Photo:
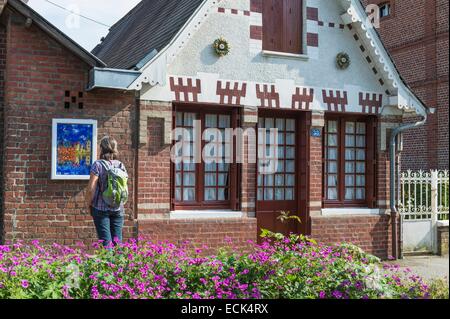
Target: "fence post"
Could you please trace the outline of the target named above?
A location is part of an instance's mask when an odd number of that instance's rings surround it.
[[[437,233],[438,211],[438,171],[434,169],[431,173],[431,208],[432,212],[431,216],[432,230],[432,243],[433,253],[436,254],[438,253],[437,248]]]

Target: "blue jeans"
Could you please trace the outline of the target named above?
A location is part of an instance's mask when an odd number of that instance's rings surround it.
[[[119,211],[115,212],[111,211],[107,212],[98,210],[94,208],[92,208],[91,214],[93,218],[97,233],[98,239],[103,241],[103,246],[106,247],[111,245],[111,243],[114,244],[114,241],[117,240],[121,242],[123,238],[122,233],[124,222],[124,211]]]

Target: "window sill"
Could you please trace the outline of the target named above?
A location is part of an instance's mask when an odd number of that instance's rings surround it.
[[[170,212],[170,219],[175,219],[173,220],[180,219],[226,219],[239,218],[243,218],[244,216],[243,212],[239,211],[223,210],[207,210],[203,211],[199,210],[178,210]]]
[[[309,56],[304,54],[297,54],[281,52],[264,50],[263,49],[262,54],[263,56],[272,57],[279,57],[286,58],[297,59],[306,61],[309,60]]]
[[[353,216],[358,215],[369,216],[380,215],[380,209],[360,208],[325,208],[327,209],[322,209],[322,216]]]

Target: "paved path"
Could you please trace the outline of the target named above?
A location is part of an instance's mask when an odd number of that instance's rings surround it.
[[[448,255],[444,257],[434,256],[407,256],[402,260],[395,261],[393,264],[397,264],[404,268],[410,268],[413,272],[427,280],[446,277],[448,282],[449,278],[449,257]]]

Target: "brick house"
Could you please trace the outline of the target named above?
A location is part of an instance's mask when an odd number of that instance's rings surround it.
[[[69,244],[92,240],[95,234],[90,217],[84,206],[83,197],[86,181],[51,181],[51,123],[54,118],[96,119],[100,135],[111,134],[119,140],[122,158],[130,173],[130,200],[127,205],[126,238],[144,234],[155,240],[168,240],[177,243],[190,239],[194,245],[220,246],[227,237],[243,247],[249,240],[256,240],[260,228],[307,234],[323,242],[351,241],[369,252],[385,257],[390,253],[392,220],[389,208],[389,134],[407,118],[426,118],[430,111],[402,80],[375,30],[369,27],[361,2],[352,0],[329,1],[195,0],[161,1],[144,0],[112,27],[108,35],[90,54],[66,37],[20,0],[2,0],[0,7],[0,120],[4,133],[0,141],[1,165],[2,240],[31,239]],[[173,146],[185,142],[178,134],[172,135],[172,128],[199,135],[203,145],[213,142],[231,150],[231,162],[208,161],[204,158],[194,161],[190,151],[182,163],[171,161]],[[211,130],[221,135],[232,129],[246,131],[247,137],[241,140],[237,134],[228,144],[210,134]],[[265,153],[265,130],[276,128],[277,151]],[[299,215],[302,223],[283,224],[277,218],[281,210]],[[219,56],[211,45],[218,39],[232,47],[230,53]],[[243,159],[256,152],[257,160],[236,161],[238,148],[244,149]],[[267,172],[264,168],[274,163],[277,169]]]
[[[402,153],[402,169],[422,170],[436,169],[449,170],[449,113],[449,88],[448,84],[449,72],[449,1],[443,0],[420,1],[408,0],[364,0],[365,5],[369,3],[380,5],[385,8],[386,13],[381,19],[379,32],[383,41],[407,83],[426,105],[436,107],[436,113],[430,116],[426,125],[416,130],[410,131],[404,135],[404,149]]]

